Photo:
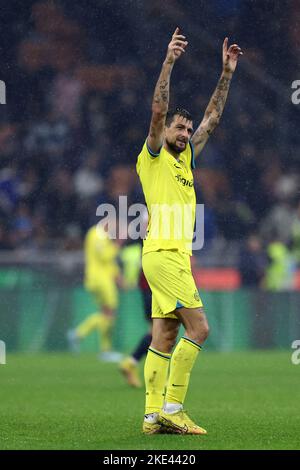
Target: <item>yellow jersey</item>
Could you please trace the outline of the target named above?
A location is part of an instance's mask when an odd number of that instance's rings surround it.
[[[136,167],[142,186],[149,215],[149,219],[146,237],[144,241],[143,254],[153,251],[174,249],[184,253],[192,254],[192,243],[195,220],[196,200],[192,170],[194,166],[194,156],[192,142],[188,143],[185,150],[179,154],[178,160],[173,157],[163,146],[157,155],[151,151],[146,141],[138,158]]]
[[[119,272],[119,268],[116,259],[119,249],[117,244],[109,238],[107,232],[98,224],[89,229],[86,235],[84,243],[85,267],[85,285],[95,285],[99,279],[106,277],[115,278]]]

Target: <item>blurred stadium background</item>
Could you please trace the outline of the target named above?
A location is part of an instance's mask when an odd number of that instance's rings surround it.
[[[195,185],[199,202],[205,203],[205,247],[195,254],[195,274],[211,325],[208,349],[226,351],[259,348],[290,348],[293,340],[300,338],[300,172],[300,107],[291,103],[292,81],[299,79],[300,49],[300,6],[298,1],[213,0],[115,1],[106,0],[37,2],[1,1],[1,79],[6,83],[7,105],[0,105],[0,338],[6,342],[8,351],[66,351],[65,331],[93,310],[92,300],[82,287],[82,243],[87,230],[96,220],[96,208],[102,201],[117,204],[119,195],[128,195],[130,202],[143,202],[134,163],[148,131],[152,94],[170,35],[178,24],[188,37],[190,49],[172,74],[171,103],[189,109],[198,123],[221,72],[221,45],[225,35],[242,46],[245,54],[238,66],[220,125],[200,157],[195,172]],[[140,293],[136,290],[122,292],[115,337],[115,348],[128,353],[146,327],[142,311]],[[97,351],[96,335],[83,342],[83,351]]]

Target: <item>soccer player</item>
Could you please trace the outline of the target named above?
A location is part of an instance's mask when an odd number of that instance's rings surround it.
[[[85,287],[94,297],[98,306],[98,311],[90,315],[79,325],[74,330],[70,330],[67,336],[72,350],[78,349],[79,342],[93,331],[97,330],[100,336],[101,356],[102,360],[114,362],[120,360],[120,354],[112,351],[112,333],[115,320],[115,314],[118,304],[118,298],[117,279],[119,275],[119,267],[116,259],[118,255],[119,249],[117,243],[110,239],[108,234],[102,226],[99,224],[90,228],[86,235],[84,243],[85,263],[85,276],[84,283]]]
[[[152,105],[152,116],[148,136],[137,161],[137,172],[141,181],[149,214],[149,221],[147,237],[144,241],[142,264],[145,275],[152,291],[152,316],[153,320],[152,339],[145,362],[144,373],[146,389],[146,405],[143,429],[144,434],[171,432],[189,434],[206,434],[206,430],[194,423],[183,410],[183,404],[187,392],[191,371],[203,343],[207,337],[209,330],[202,303],[192,275],[190,261],[195,215],[196,200],[193,183],[194,158],[198,156],[212,132],[218,124],[224,108],[230,84],[241,50],[235,43],[228,48],[228,37],[223,42],[223,68],[221,76],[198,128],[194,133],[192,115],[180,108],[168,113],[170,76],[175,63],[185,52],[188,43],[177,27],[168,46],[167,52],[155,90]],[[172,354],[180,324],[184,325],[185,333],[178,343]],[[188,206],[190,216],[184,218],[184,228],[178,221],[178,212],[185,212]],[[166,208],[178,208],[168,212],[170,216],[168,220]]]

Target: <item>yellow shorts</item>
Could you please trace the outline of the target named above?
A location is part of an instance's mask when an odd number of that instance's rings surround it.
[[[97,304],[103,307],[107,307],[114,310],[118,307],[118,290],[116,284],[115,279],[110,277],[102,277],[96,280],[98,281],[92,280],[85,280],[85,287],[95,298]]]
[[[179,252],[176,250],[159,250],[161,251],[150,252],[143,255],[142,262],[143,270],[152,292],[152,318],[177,318],[173,312],[177,308],[183,307],[190,308],[198,308],[203,306],[191,271],[190,256],[185,253]]]

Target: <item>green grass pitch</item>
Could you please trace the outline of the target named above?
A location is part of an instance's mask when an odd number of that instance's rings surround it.
[[[0,366],[0,449],[100,449],[105,450],[124,449],[167,450],[236,449],[300,449],[300,402],[299,398],[300,366],[292,365],[290,352],[263,352],[217,353],[202,351],[194,369],[186,402],[186,408],[193,419],[208,430],[208,436],[191,436],[169,435],[145,436],[141,434],[144,400],[143,390],[132,389],[127,387],[115,364],[104,364],[98,361],[94,355],[88,354],[73,356],[66,354],[25,355],[8,353],[7,364]]]

